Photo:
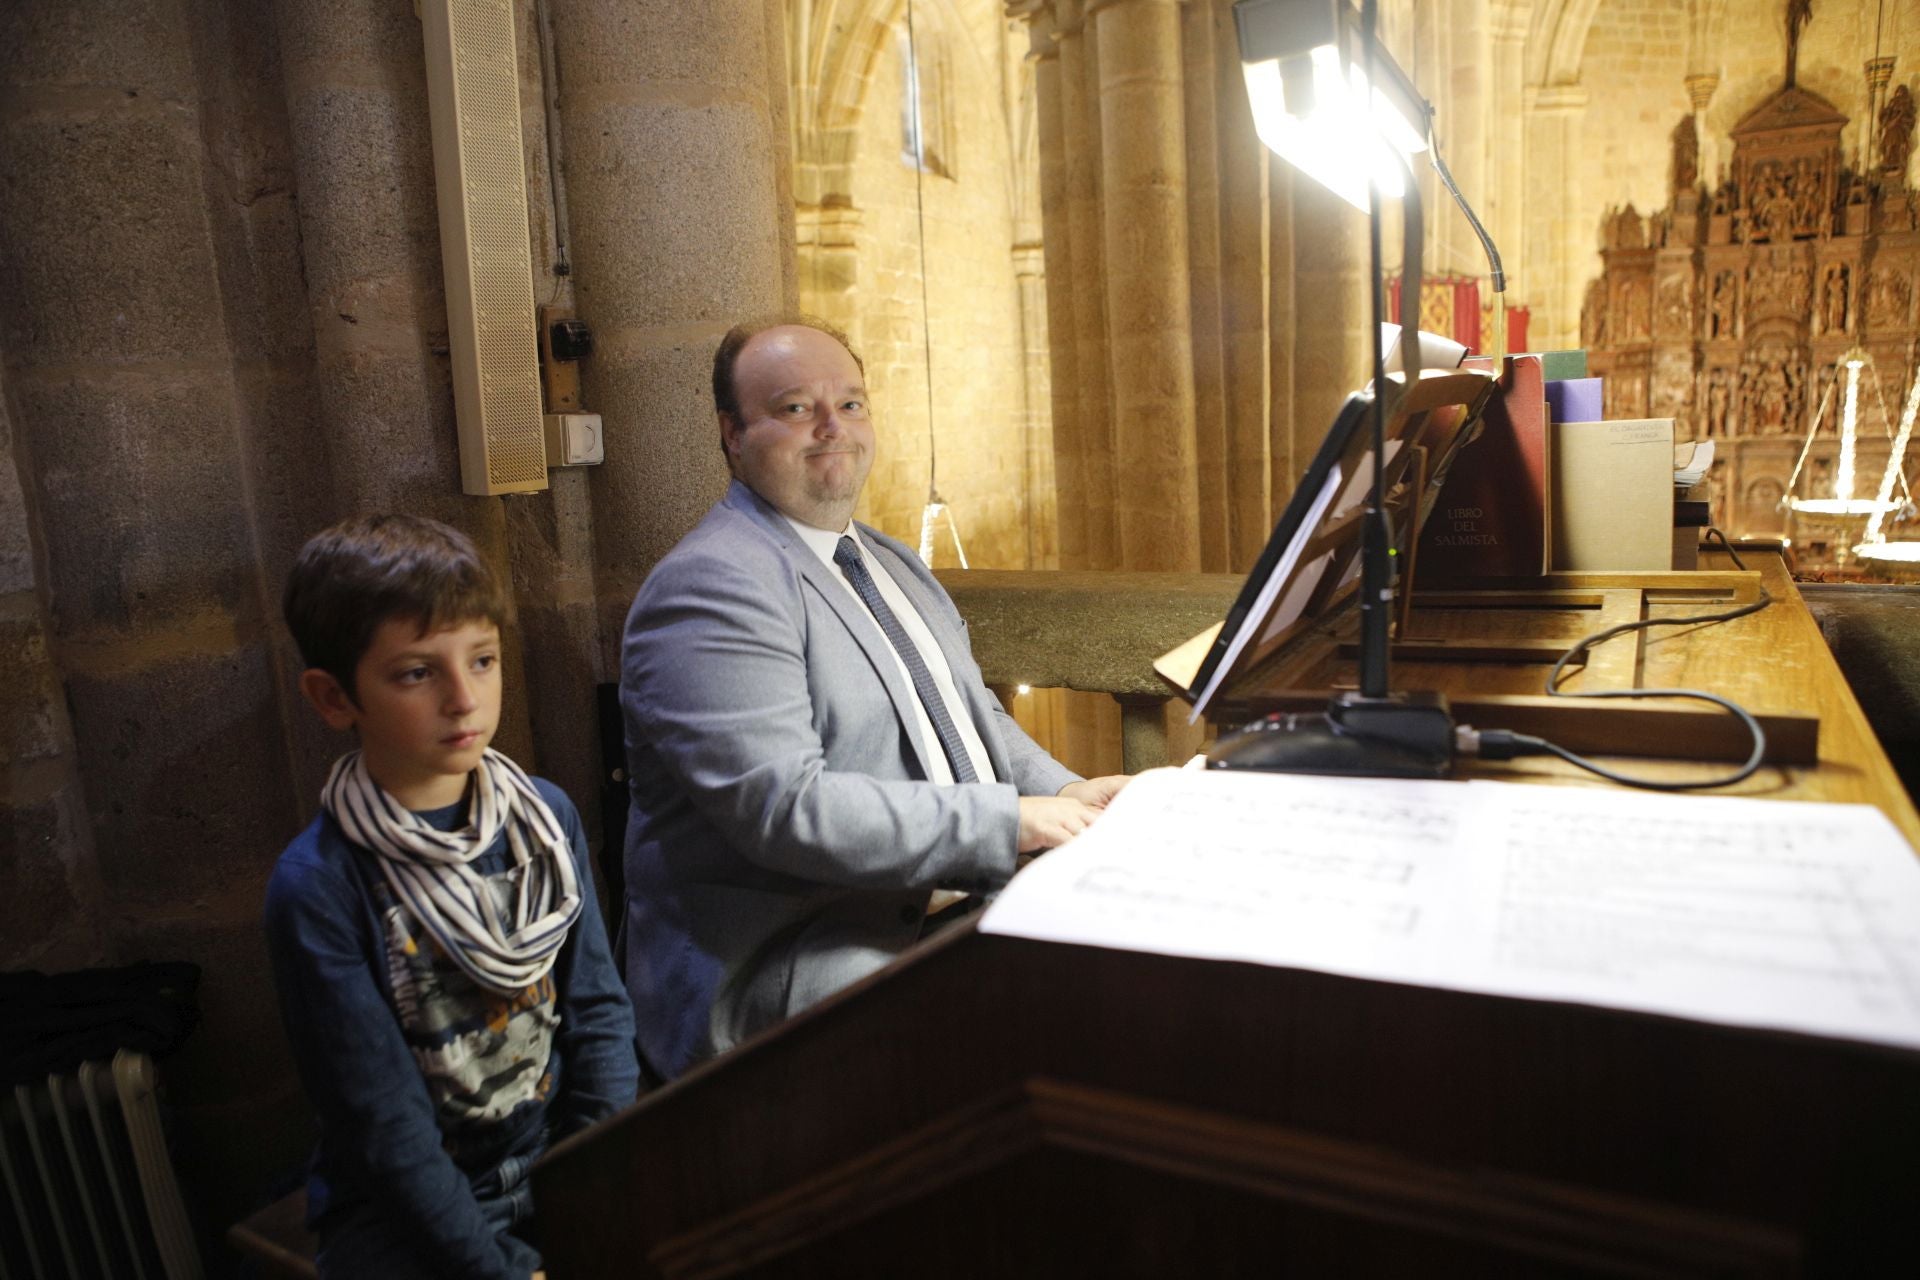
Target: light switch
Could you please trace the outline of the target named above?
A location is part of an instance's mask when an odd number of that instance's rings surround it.
[[[595,465],[604,461],[604,446],[601,415],[596,413],[564,413],[544,415],[548,467]]]

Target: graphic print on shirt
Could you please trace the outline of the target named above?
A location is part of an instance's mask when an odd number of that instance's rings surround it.
[[[559,1019],[552,973],[518,993],[503,997],[478,986],[450,960],[383,883],[373,888],[384,929],[390,984],[401,1029],[432,1097],[442,1130],[453,1146],[461,1129],[494,1124],[528,1102],[545,1102],[553,1084],[547,1068]],[[513,892],[511,871],[487,878],[488,887],[497,899]]]

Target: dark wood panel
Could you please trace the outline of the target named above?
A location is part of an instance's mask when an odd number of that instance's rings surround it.
[[[701,1274],[798,1266],[817,1249],[855,1259],[871,1234],[934,1250],[952,1232],[1018,1252],[1020,1218],[990,1230],[966,1204],[966,1186],[999,1188],[1001,1211],[1017,1212],[1018,1168],[1064,1156],[1107,1172],[1053,1185],[1046,1239],[1094,1258],[1132,1208],[1117,1187],[1146,1177],[1162,1188],[1168,1223],[1247,1196],[1284,1220],[1340,1236],[1363,1221],[1488,1267],[1522,1256],[1622,1273],[1685,1272],[1696,1257],[1709,1274],[1779,1274],[1802,1253],[1809,1273],[1844,1275],[1920,1254],[1920,1054],[1582,1007],[1414,988],[1257,966],[1165,958],[982,936],[967,929],[937,941],[870,980],[651,1097],[608,1127],[555,1153],[535,1176],[555,1276]],[[1126,1099],[1093,1109],[1106,1126],[1061,1121],[1060,1099]],[[1176,1233],[1136,1274],[1215,1274],[1181,1270]],[[1238,1258],[1277,1247],[1269,1231],[1221,1248]],[[1025,1263],[970,1274],[1053,1275],[1039,1253]],[[1328,1153],[1318,1190],[1301,1173],[1311,1151]],[[891,1236],[885,1222],[916,1223],[928,1234]]]

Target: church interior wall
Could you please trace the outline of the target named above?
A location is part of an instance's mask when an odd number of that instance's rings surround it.
[[[970,563],[987,568],[1027,568],[1030,448],[1022,316],[1014,265],[1013,154],[1001,86],[1004,53],[998,0],[971,0],[958,6],[917,3],[917,37],[940,66],[938,109],[947,118],[928,121],[928,132],[953,141],[954,153],[940,158],[941,170],[919,174],[902,158],[903,15],[889,29],[895,39],[878,51],[861,115],[851,197],[863,216],[850,333],[865,361],[881,435],[877,461],[862,503],[861,517],[917,545],[929,479],[928,337],[933,381],[931,441],[941,496],[954,513]],[[937,567],[959,564],[943,525],[935,546]],[[921,218],[915,190],[924,202],[926,319],[923,325]]]
[[[1588,92],[1585,136],[1577,149],[1579,190],[1592,194],[1583,203],[1591,205],[1597,199],[1650,211],[1665,203],[1669,184],[1670,135],[1675,123],[1691,111],[1684,82],[1688,67],[1689,14],[1685,7],[1663,0],[1611,0],[1596,10],[1580,64],[1580,80]],[[1585,228],[1585,246],[1592,249],[1596,233],[1592,226]]]
[[[801,304],[850,326],[872,374],[883,452],[862,515],[913,541],[926,491],[926,414],[914,173],[901,159],[894,4],[782,0],[551,0],[563,82],[564,177],[572,203],[574,275],[556,280],[535,0],[515,0],[537,296],[576,304],[600,339],[586,374],[587,407],[606,416],[608,463],[554,474],[547,493],[501,501],[460,495],[420,38],[409,4],[376,0],[141,0],[107,6],[18,0],[0,7],[0,966],[49,968],[166,957],[202,963],[204,1023],[166,1070],[209,1230],[297,1163],[310,1136],[269,990],[257,919],[272,856],[311,814],[335,741],[294,700],[297,660],[278,620],[278,585],[307,534],[359,509],[408,509],[458,524],[511,576],[515,619],[501,748],[564,786],[597,834],[600,775],[592,686],[615,677],[620,619],[645,572],[726,486],[705,382],[712,346],[732,320]],[[1106,385],[1060,358],[1104,346],[1109,283],[1099,182],[1146,168],[1100,132],[1096,31],[1138,0],[1110,0],[1070,34],[1075,116],[1034,142],[1035,67],[1023,27],[1040,8],[1085,20],[1080,5],[927,0],[951,49],[952,176],[924,175],[940,488],[979,567],[1054,566],[1056,494],[1085,506],[1086,459],[1114,454]],[[1416,67],[1424,30],[1444,133],[1469,194],[1505,242],[1519,303],[1534,307],[1537,346],[1577,338],[1580,288],[1599,271],[1598,224],[1608,205],[1660,206],[1688,72],[1720,75],[1705,116],[1702,163],[1725,162],[1727,128],[1778,84],[1785,42],[1782,5],[1598,0],[1577,40],[1549,0],[1389,0],[1389,36]],[[1074,567],[1246,567],[1355,373],[1365,328],[1362,219],[1283,172],[1258,170],[1232,58],[1228,0],[1182,8],[1186,172],[1209,186],[1169,223],[1203,281],[1181,317],[1199,374],[1185,429],[1209,431],[1184,500],[1197,545],[1090,556],[1083,526]],[[1800,51],[1804,82],[1848,114],[1851,148],[1866,112],[1861,64],[1877,0],[1816,0]],[[1090,773],[1113,768],[1118,712],[1104,696],[1076,729],[1056,706],[1022,715],[1059,724]],[[1920,0],[1885,5],[1895,84],[1920,74]],[[1445,270],[1478,269],[1458,224],[1435,231]],[[1060,203],[1039,255],[1041,176],[1051,162]],[[1048,335],[1047,316],[1079,317],[1082,332]],[[824,24],[794,52],[803,8]]]

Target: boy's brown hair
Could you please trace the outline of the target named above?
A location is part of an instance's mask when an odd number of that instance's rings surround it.
[[[499,579],[465,534],[441,522],[409,514],[379,514],[351,517],[313,536],[303,547],[290,571],[283,599],[283,614],[307,667],[326,671],[357,701],[353,674],[381,624],[392,619],[416,619],[422,635],[444,627],[482,619],[504,628],[507,613],[505,592]]]

